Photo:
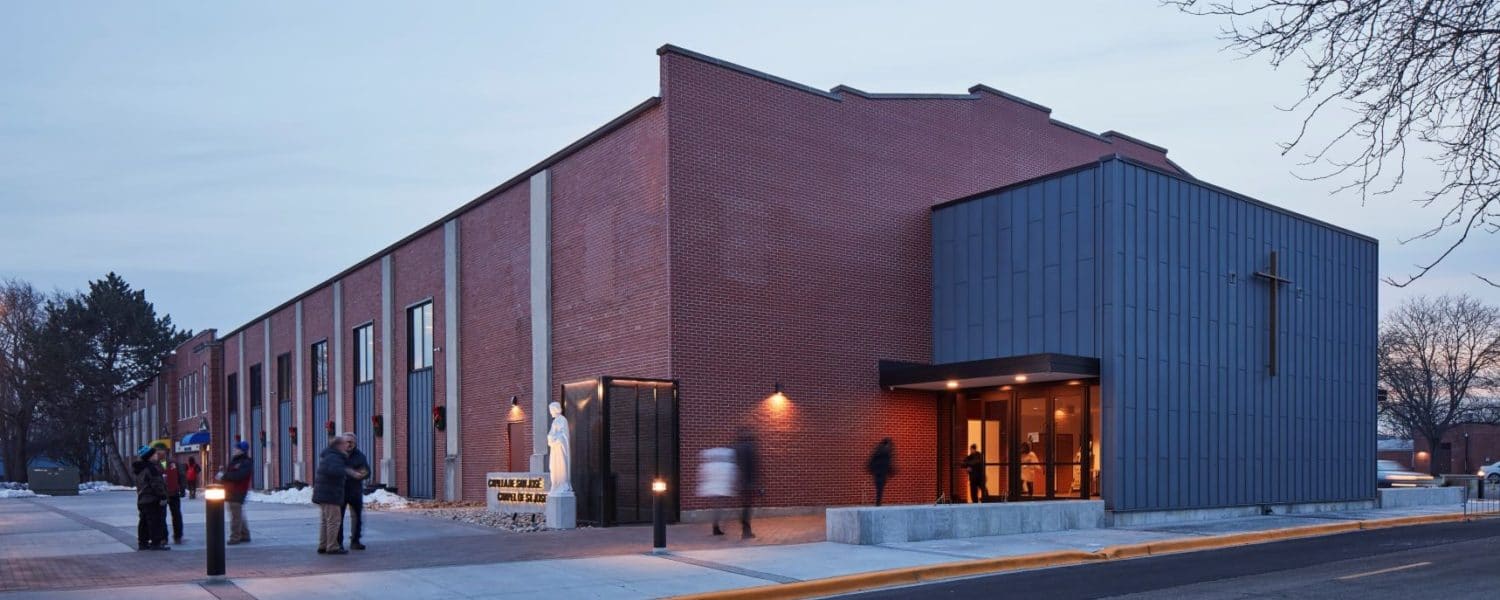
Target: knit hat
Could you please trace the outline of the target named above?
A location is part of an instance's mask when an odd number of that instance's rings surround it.
[[[250,447],[249,443],[245,441],[240,441],[236,443],[235,447],[241,451],[248,452]]]
[[[155,452],[155,448],[148,445],[142,445],[137,451],[138,456],[143,459],[148,458]]]

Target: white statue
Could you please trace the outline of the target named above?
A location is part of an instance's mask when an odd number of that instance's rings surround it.
[[[565,494],[572,494],[569,472],[570,460],[570,448],[567,417],[562,416],[562,409],[559,403],[553,401],[549,406],[549,411],[553,419],[547,437],[549,449],[549,463],[551,487],[548,495]]]

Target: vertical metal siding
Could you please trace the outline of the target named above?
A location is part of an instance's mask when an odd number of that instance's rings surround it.
[[[290,483],[293,477],[292,468],[293,451],[288,427],[292,426],[293,404],[289,401],[278,402],[278,417],[277,422],[279,426],[275,436],[277,440],[277,454],[279,485],[286,485]]]
[[[1364,500],[1374,496],[1375,372],[1378,248],[1372,241],[1203,185],[1113,159],[1096,166],[939,208],[932,212],[934,363],[1043,352],[1100,356],[1101,362],[1103,496],[1111,510],[1163,510],[1223,506]],[[1267,267],[1271,250],[1279,251],[1281,274],[1293,281],[1277,294],[1279,375],[1267,374],[1268,284],[1253,274]]]
[[[1101,300],[1105,322],[1102,360],[1108,473],[1106,491],[1113,510],[1160,510],[1219,506],[1365,500],[1374,496],[1374,344],[1377,303],[1375,243],[1204,186],[1114,160],[1100,171],[1109,191],[1099,196],[1108,223],[1101,238],[1109,256],[1102,276],[1109,286]],[[1277,293],[1279,374],[1272,378],[1266,371],[1268,290],[1254,272],[1265,269],[1271,250],[1280,252],[1282,274],[1293,281]]]
[[[997,192],[993,195],[935,209],[932,215],[933,239],[933,306],[934,362],[949,362],[1044,352],[1095,356],[1097,345],[1094,331],[1099,307],[1095,275],[1094,228],[1098,222],[1092,200],[1095,178],[1091,169]]]
[[[304,439],[303,444],[308,445],[313,449],[315,455],[322,450],[328,440],[326,425],[329,419],[328,410],[328,392],[319,392],[313,396],[312,408],[313,412],[313,423],[310,431],[301,434]],[[369,452],[369,447],[363,445],[363,440],[357,440],[362,452]]]
[[[356,384],[354,391],[355,400],[354,413],[354,430],[360,446],[373,463],[376,451],[373,428],[372,418],[374,414],[374,381],[367,381]]]
[[[251,433],[250,448],[250,455],[253,466],[253,480],[252,487],[256,489],[264,489],[265,485],[262,465],[264,449],[261,444],[261,435],[264,430],[264,423],[262,406],[255,406],[251,408],[250,429]]]
[[[417,498],[434,498],[434,458],[435,450],[434,429],[431,417],[433,406],[433,368],[425,368],[408,374],[408,418],[407,459],[408,495]]]

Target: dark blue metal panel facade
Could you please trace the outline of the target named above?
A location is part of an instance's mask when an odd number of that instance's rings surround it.
[[[431,417],[433,405],[433,368],[425,368],[408,374],[408,404],[407,473],[409,481],[407,495],[416,498],[434,498],[434,462],[435,448],[434,429]]]
[[[373,428],[373,423],[371,418],[374,414],[374,385],[373,381],[358,383],[354,389],[355,394],[354,419],[354,431],[358,439],[359,446],[369,459],[374,463],[376,450]]]
[[[933,362],[942,363],[1047,352],[1091,356],[1098,355],[1096,318],[1098,313],[1097,272],[1094,238],[1097,220],[1094,203],[1095,171],[1090,169],[1020,186],[934,210],[932,216],[934,268],[933,276],[934,328]]]
[[[1040,352],[1092,355],[1101,358],[1103,496],[1111,510],[1160,510],[1373,499],[1375,491],[1375,348],[1378,311],[1376,241],[1206,185],[1113,158],[1094,166],[934,210],[934,363]],[[1292,281],[1276,294],[1278,374],[1269,374],[1270,285],[1254,273],[1267,270],[1271,251],[1279,253],[1279,274]],[[1076,317],[1076,330],[1062,322]]]

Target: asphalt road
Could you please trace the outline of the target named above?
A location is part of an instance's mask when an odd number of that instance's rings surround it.
[[[1032,598],[1041,599],[1104,598],[1230,599],[1245,598],[1357,598],[1361,600],[1389,598],[1500,598],[1500,518],[1467,523],[1450,523],[1368,531],[1207,551],[993,575],[850,595],[840,598],[865,600],[921,597],[925,600],[976,598]]]

